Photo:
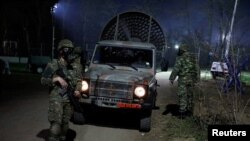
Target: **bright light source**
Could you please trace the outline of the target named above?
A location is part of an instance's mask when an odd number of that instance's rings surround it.
[[[58,4],[56,3],[53,8],[55,9],[58,8]]]
[[[51,10],[54,14],[57,8],[58,8],[58,4],[56,3],[52,8],[51,6]]]
[[[175,46],[175,49],[179,49],[179,45],[177,43]]]
[[[83,91],[87,91],[89,87],[89,85],[87,81],[83,80],[81,84],[82,84],[82,86],[81,90]]]
[[[137,86],[134,91],[134,93],[137,97],[141,98],[141,97],[145,96],[146,92],[144,87],[140,86]]]

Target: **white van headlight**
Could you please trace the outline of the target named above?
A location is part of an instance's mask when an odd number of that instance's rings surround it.
[[[134,94],[138,97],[140,98],[144,96],[145,96],[146,92],[145,88],[142,86],[137,86],[134,90]]]
[[[89,85],[87,81],[83,80],[81,83],[82,85],[81,90],[83,91],[87,91],[89,89]]]

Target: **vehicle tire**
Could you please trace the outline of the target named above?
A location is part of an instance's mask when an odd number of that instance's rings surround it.
[[[140,119],[140,131],[143,132],[149,132],[151,128],[151,114],[147,113],[147,114],[142,115]]]
[[[77,124],[84,124],[85,122],[85,118],[83,114],[83,113],[78,112],[74,112],[72,115],[71,120],[72,123]]]

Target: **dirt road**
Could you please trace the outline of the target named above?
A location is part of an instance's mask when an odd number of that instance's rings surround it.
[[[48,94],[48,89],[40,85],[39,76],[35,75],[27,75],[19,74],[15,76],[9,76],[1,78],[0,107],[0,137],[1,141],[44,141],[48,133],[49,124],[47,120]],[[120,113],[116,115],[109,116],[109,113],[96,112],[92,117],[93,119],[85,125],[75,125],[70,122],[69,140],[80,141],[98,141],[102,140],[113,141],[134,141],[147,140],[147,135],[154,134],[157,129],[158,123],[154,121],[159,117],[164,110],[168,100],[175,100],[173,99],[168,99],[168,94],[166,93],[169,85],[167,80],[169,73],[158,73],[157,78],[160,86],[158,90],[158,97],[157,104],[160,109],[153,111],[152,119],[152,130],[148,133],[142,133],[137,130],[137,120],[131,115]]]

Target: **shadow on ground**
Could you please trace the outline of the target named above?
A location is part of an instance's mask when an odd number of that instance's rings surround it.
[[[85,112],[84,114],[86,119],[86,123],[85,124],[98,126],[115,128],[132,129],[138,130],[139,128],[139,120],[140,118],[139,111],[121,110],[113,109],[109,109],[94,107],[90,107],[86,108],[85,106],[84,111]]]
[[[173,115],[171,116],[178,116],[179,112],[178,109],[179,111],[179,105],[175,104],[168,104],[167,106],[166,104],[165,111],[163,111],[162,115],[166,115],[170,113]]]
[[[44,129],[40,131],[37,135],[38,138],[41,138],[45,140],[43,141],[48,141],[49,129]],[[67,133],[66,140],[67,141],[74,141],[74,140],[76,136],[76,132],[74,130],[70,129],[69,129]]]

